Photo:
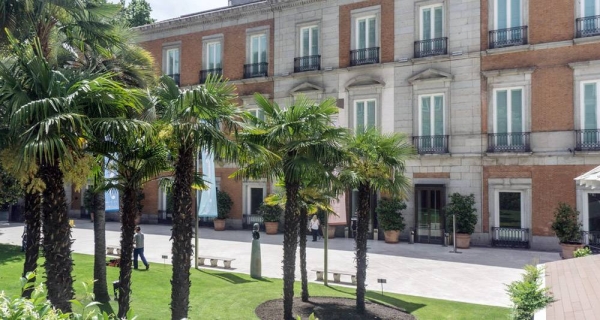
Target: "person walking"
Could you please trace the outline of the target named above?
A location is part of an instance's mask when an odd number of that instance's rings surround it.
[[[149,269],[149,265],[145,258],[144,253],[144,235],[141,231],[141,229],[138,225],[135,229],[134,244],[135,242],[134,255],[134,269],[138,269],[138,255],[139,255],[147,270]]]
[[[310,228],[312,233],[313,239],[312,241],[315,242],[317,241],[318,234],[320,225],[320,222],[316,214],[314,214],[310,222]]]

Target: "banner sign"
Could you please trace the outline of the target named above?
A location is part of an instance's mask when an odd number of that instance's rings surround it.
[[[105,191],[105,212],[112,212],[119,211],[119,191],[115,188]],[[106,180],[112,179],[117,176],[117,172],[108,168],[108,158],[105,158],[105,171],[104,176]]]
[[[204,149],[201,150],[202,158],[202,170],[204,177],[205,182],[208,184],[208,189],[201,192],[201,196],[200,203],[198,210],[198,217],[217,217],[217,201],[216,192],[217,194],[215,171],[214,161],[214,157],[212,153],[209,153]]]

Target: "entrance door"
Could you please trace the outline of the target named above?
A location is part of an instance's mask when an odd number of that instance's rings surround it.
[[[443,241],[443,235],[445,227],[445,216],[443,210],[445,203],[445,185],[417,185],[415,188],[416,217],[415,221],[416,237],[415,241],[422,243],[436,243],[441,244]]]
[[[256,188],[252,187],[250,188],[249,205],[250,211],[249,213],[253,215],[253,214],[257,214],[257,212],[264,199],[263,195],[264,193],[264,189],[262,188]]]

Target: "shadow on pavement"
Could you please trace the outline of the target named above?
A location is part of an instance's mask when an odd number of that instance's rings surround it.
[[[16,261],[23,261],[25,252],[21,252],[21,248],[18,246],[0,244],[0,265],[2,265],[10,263]]]

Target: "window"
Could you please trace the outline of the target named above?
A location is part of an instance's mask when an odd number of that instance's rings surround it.
[[[502,192],[498,192],[498,206],[497,211],[499,214],[499,223],[498,227],[505,228],[522,228],[522,223],[523,219],[522,214],[522,192],[504,192],[500,191]]]
[[[581,5],[579,11],[580,18],[576,18],[577,38],[585,37],[594,36],[600,35],[600,0],[580,0]]]
[[[248,110],[248,112],[258,119],[263,121],[265,120],[264,111],[261,109],[252,109]]]
[[[221,46],[221,42],[211,42],[206,44],[206,60],[205,69],[210,70],[217,69],[221,69],[222,67]]]
[[[581,0],[581,17],[590,17],[600,15],[600,0]]]
[[[524,130],[523,103],[523,88],[512,88],[508,89],[498,89],[494,91],[494,116],[495,146],[520,146],[524,144],[524,138],[522,134]]]
[[[419,103],[419,136],[429,136],[433,138],[433,136],[444,136],[444,97],[442,93],[437,95],[426,95],[420,96]],[[431,145],[431,140],[429,140],[429,145]]]
[[[443,37],[443,8],[441,4],[436,5],[432,6],[421,7],[421,15],[420,19],[421,23],[420,28],[420,39],[425,40],[434,39]]]
[[[300,44],[300,56],[303,57],[318,55],[319,53],[319,30],[317,26],[311,26],[307,27],[300,28],[300,35],[301,39]]]
[[[596,81],[592,82],[582,82],[581,107],[581,139],[584,144],[594,144],[598,143],[598,125],[600,122],[598,108],[600,104],[598,93],[598,89],[600,82]]]
[[[369,100],[361,100],[355,101],[354,105],[355,113],[355,131],[360,132],[365,131],[366,128],[374,128],[376,125],[376,102],[373,98]]]
[[[527,44],[527,29],[524,12],[525,8],[523,2],[528,0],[494,0],[493,15],[493,26],[489,36],[490,48],[499,48],[511,46]]]
[[[522,21],[521,0],[495,0],[495,30],[505,29],[522,26]]]
[[[374,16],[368,17],[360,18],[356,20],[356,49],[364,49],[377,47],[377,36],[376,17]]]
[[[375,6],[371,7],[353,10],[351,14],[352,15],[351,34],[350,66],[379,63],[379,51],[380,39],[379,30],[381,6]]]
[[[174,48],[172,49],[167,49],[166,52],[166,69],[165,67],[166,74],[171,76],[174,75],[179,75],[180,71],[180,61],[179,50],[178,48]]]
[[[258,35],[252,35],[250,39],[251,46],[250,55],[250,64],[263,63],[267,63],[267,43],[265,34],[260,34]]]

